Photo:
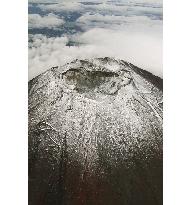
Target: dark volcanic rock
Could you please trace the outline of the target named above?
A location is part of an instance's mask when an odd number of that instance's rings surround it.
[[[162,105],[162,79],[129,63],[109,58],[101,58],[90,60],[77,60],[60,67],[55,67],[38,76],[29,82],[29,205],[147,205],[162,205],[162,199]]]

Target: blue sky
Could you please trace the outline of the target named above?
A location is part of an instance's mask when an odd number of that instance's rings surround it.
[[[162,15],[162,1],[158,0],[114,0],[110,1],[88,0],[69,0],[48,1],[33,0],[29,0],[28,10],[29,12],[28,20],[29,30],[29,79],[34,77],[52,66],[61,65],[71,61],[76,58],[82,59],[86,58],[101,57],[108,56],[126,60],[157,75],[162,76]]]

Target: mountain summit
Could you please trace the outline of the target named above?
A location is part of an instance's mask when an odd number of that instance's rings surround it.
[[[29,175],[29,205],[66,205],[153,205],[162,205],[162,126],[163,104],[162,79],[127,62],[106,57],[86,60],[76,60],[62,66],[54,67],[29,81]]]

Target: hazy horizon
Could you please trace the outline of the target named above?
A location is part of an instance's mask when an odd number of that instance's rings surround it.
[[[77,58],[79,59],[99,57],[105,57],[107,56],[122,59],[130,62],[161,77],[162,77],[162,26],[163,20],[162,5],[162,1],[158,0],[115,0],[109,1],[87,0],[55,1],[29,0],[29,7],[28,5],[29,14],[29,80],[53,66],[62,65]]]

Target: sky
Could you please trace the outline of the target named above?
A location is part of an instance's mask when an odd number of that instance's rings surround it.
[[[110,57],[125,60],[158,76],[162,77],[162,27],[163,21],[162,0],[112,0],[108,1],[92,0],[29,0],[28,9],[28,31],[29,35],[28,39],[29,53],[28,51],[29,61],[29,79],[31,79],[53,66],[59,66],[69,62],[75,59],[82,59],[100,57]]]

